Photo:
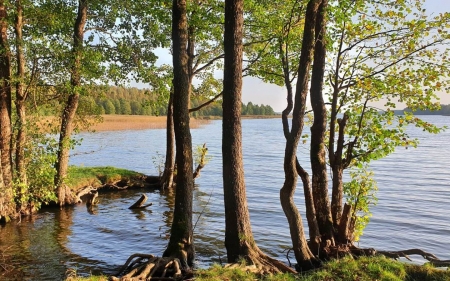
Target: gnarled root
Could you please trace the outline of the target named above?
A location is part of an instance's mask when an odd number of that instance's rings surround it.
[[[146,254],[132,254],[117,274],[117,276],[123,275],[120,277],[111,276],[109,280],[114,281],[123,281],[146,280],[178,280],[182,279],[183,275],[181,268],[180,262],[177,258],[162,257],[162,258]]]
[[[244,270],[258,274],[262,275],[278,273],[297,273],[295,270],[282,262],[268,256],[263,253],[257,246],[245,243],[244,248],[246,248],[246,253],[243,257],[247,264],[244,268]],[[235,263],[224,266],[233,268],[243,266],[239,263]]]
[[[395,251],[378,251],[378,253],[383,255],[389,258],[398,259],[402,257],[403,257],[411,261],[410,255],[419,255],[421,256],[434,266],[439,267],[450,267],[450,260],[441,260],[434,255],[434,254],[426,252],[420,249],[407,249],[409,250]]]

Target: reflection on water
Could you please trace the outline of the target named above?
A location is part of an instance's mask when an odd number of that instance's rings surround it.
[[[19,272],[14,280],[61,280],[68,268],[75,268],[79,274],[112,274],[134,253],[144,253],[161,254],[167,245],[174,204],[174,194],[170,191],[131,190],[99,194],[100,204],[89,210],[84,204],[61,210],[46,210],[20,223],[0,227],[0,249]],[[362,238],[361,245],[380,249],[399,250],[409,248],[420,248],[436,254],[443,259],[450,259],[450,246],[447,242],[450,231],[448,216],[450,209],[450,171],[445,165],[450,158],[450,150],[445,148],[450,138],[450,131],[436,136],[423,135],[421,131],[411,132],[422,140],[419,149],[400,150],[389,157],[373,164],[380,191],[378,192],[379,204],[372,209],[373,217]],[[290,247],[290,238],[286,219],[279,203],[278,194],[283,182],[283,162],[284,140],[280,120],[243,120],[243,135],[245,175],[252,226],[256,241],[262,250],[279,259],[285,261],[284,249]],[[224,245],[224,217],[221,162],[221,121],[214,121],[202,129],[193,130],[193,144],[201,144],[206,142],[212,159],[204,169],[194,192],[194,241],[196,246],[198,266],[203,266],[222,260],[225,254]],[[147,130],[149,131],[109,132],[83,135],[84,141],[78,152],[98,151],[92,154],[83,154],[71,158],[71,164],[91,166],[110,165],[134,170],[148,174],[157,174],[149,160],[153,154],[164,151],[164,130]],[[144,192],[153,206],[140,210],[128,209]],[[308,147],[301,146],[298,155],[300,161],[307,165]],[[304,214],[302,188],[298,188],[295,201]],[[450,123],[450,117],[433,116],[431,121],[443,125]],[[0,270],[0,280],[5,280],[5,276]]]

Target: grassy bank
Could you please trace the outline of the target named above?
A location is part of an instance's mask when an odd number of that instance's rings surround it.
[[[89,185],[95,187],[97,187],[106,184],[110,184],[122,180],[131,180],[143,178],[143,174],[128,170],[119,168],[111,167],[90,167],[70,166],[68,176],[67,182],[68,186],[70,186],[72,190],[77,191],[81,188]]]
[[[288,274],[281,274],[261,277],[251,273],[247,273],[238,268],[232,269],[225,269],[219,265],[215,265],[208,269],[202,270],[198,270],[195,275],[195,281],[237,280],[248,281],[258,280],[275,281],[344,281],[373,281],[377,280],[402,281],[450,281],[450,271],[438,269],[425,265],[423,266],[407,264],[382,257],[362,257],[357,260],[347,258],[339,260],[335,260],[325,264],[321,269],[296,275]],[[107,277],[98,276],[86,277],[88,278],[74,277],[66,279],[69,281],[79,281],[83,280],[96,281],[106,281]]]

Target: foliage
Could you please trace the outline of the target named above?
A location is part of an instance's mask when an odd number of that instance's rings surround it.
[[[202,145],[197,145],[193,151],[194,166],[202,165],[203,166],[207,164],[211,159],[211,157],[212,156],[208,155],[208,149],[206,146],[206,144]]]
[[[371,216],[370,207],[377,204],[377,198],[375,195],[377,188],[376,182],[373,178],[374,175],[372,171],[368,169],[367,165],[365,165],[360,168],[354,168],[349,172],[351,181],[344,183],[344,193],[348,203],[352,208],[351,223],[354,229],[353,236],[354,241],[358,241],[363,232],[364,229],[369,222]]]
[[[54,179],[56,172],[54,168],[54,164],[56,160],[56,154],[57,142],[52,138],[45,138],[43,139],[34,139],[28,143],[30,148],[27,151],[27,161],[26,165],[27,177],[28,182],[25,184],[18,182],[15,183],[15,190],[17,197],[18,204],[26,206],[29,204],[39,209],[42,203],[47,204],[57,199],[56,198],[54,183]]]

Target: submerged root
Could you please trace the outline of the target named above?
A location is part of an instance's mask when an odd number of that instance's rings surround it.
[[[166,257],[162,257],[162,258],[146,254],[132,254],[116,275],[121,277],[112,276],[109,280],[114,281],[123,281],[146,280],[162,280],[160,281],[169,280],[180,280],[184,278],[179,259]]]

